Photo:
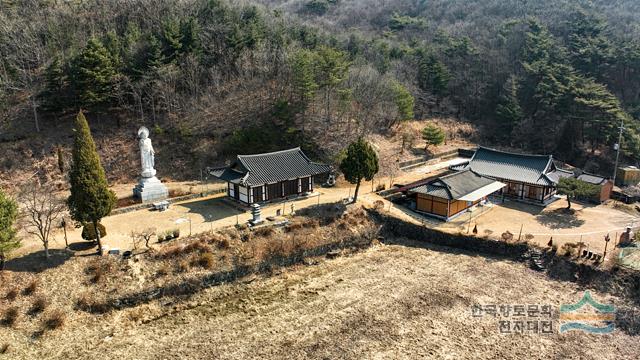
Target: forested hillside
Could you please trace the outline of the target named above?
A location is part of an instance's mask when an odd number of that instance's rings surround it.
[[[1,170],[8,174],[25,164],[15,158],[25,152],[36,159],[69,142],[71,118],[80,109],[85,109],[101,150],[109,149],[116,154],[105,162],[108,173],[130,157],[135,129],[143,123],[153,129],[153,137],[168,150],[161,168],[197,169],[221,161],[230,154],[265,151],[301,144],[316,156],[331,160],[348,141],[361,134],[398,132],[404,120],[444,117],[471,123],[480,130],[478,141],[486,145],[518,148],[535,153],[553,153],[559,158],[601,172],[610,171],[620,123],[625,123],[623,147],[627,162],[634,163],[640,152],[640,7],[637,1],[503,0],[299,0],[293,1],[158,0],[80,0],[72,1],[0,0],[0,128]]]

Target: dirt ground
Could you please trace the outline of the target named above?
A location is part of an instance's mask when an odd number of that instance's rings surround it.
[[[248,210],[225,198],[224,193],[210,197],[192,200],[171,205],[167,211],[159,212],[146,209],[107,217],[102,221],[107,230],[107,235],[103,240],[103,246],[125,250],[131,249],[132,245],[131,233],[142,231],[149,228],[154,228],[157,233],[179,229],[182,236],[195,234],[234,225],[237,223],[244,224],[252,217]],[[318,189],[318,195],[294,201],[294,210],[299,209],[320,203],[332,203],[348,197],[352,189],[336,187],[327,189]],[[275,216],[278,209],[284,214],[290,214],[292,201],[266,205],[262,209],[262,217]],[[81,238],[81,229],[69,228],[67,232],[67,238],[73,250],[86,248],[90,244]],[[29,238],[24,238],[22,248],[15,252],[15,257],[41,251],[42,245],[37,239]],[[59,229],[54,233],[50,245],[52,249],[63,249],[65,245],[63,232]],[[88,250],[77,252],[80,256],[95,250]]]
[[[47,358],[52,359],[158,359],[212,358],[223,359],[413,359],[419,358],[472,359],[574,358],[636,359],[640,349],[639,339],[617,328],[612,335],[597,335],[578,332],[558,333],[557,313],[559,305],[578,302],[585,290],[572,283],[553,281],[516,263],[438,248],[428,249],[417,243],[400,241],[402,245],[379,245],[351,256],[322,261],[316,265],[291,268],[271,277],[249,278],[240,283],[223,285],[208,289],[181,303],[160,302],[98,316],[83,314],[68,322],[63,328],[34,339],[20,332],[0,326],[0,339],[11,344],[9,357],[13,359]],[[488,315],[472,317],[473,304],[529,304],[552,305],[554,334],[504,335],[498,331],[498,319]],[[623,299],[592,291],[593,297],[600,302],[624,306]],[[134,314],[155,314],[151,318]]]
[[[466,232],[477,226],[479,236],[498,237],[508,229],[517,238],[522,224],[522,238],[545,247],[552,236],[559,249],[564,243],[584,242],[592,250],[601,254],[604,252],[604,236],[608,233],[613,238],[628,225],[640,226],[640,218],[609,205],[586,205],[574,203],[572,213],[565,212],[566,200],[561,199],[544,208],[512,201],[496,205],[488,211],[481,209],[479,214],[474,214],[469,227],[469,219],[466,214],[451,223],[445,223],[425,217],[426,225],[450,232]],[[183,236],[246,222],[252,217],[246,209],[225,198],[223,193],[211,197],[174,204],[165,212],[143,210],[107,217],[103,221],[108,233],[103,244],[109,247],[127,250],[132,248],[131,232],[154,228],[160,233],[178,228]],[[371,191],[382,183],[388,188],[391,184],[392,178],[380,177],[371,182],[363,182],[360,191],[360,202],[371,205],[376,201],[383,201],[386,209],[408,221],[419,221],[420,216],[405,209],[395,207]],[[334,203],[353,195],[353,185],[342,182],[335,188],[316,187],[317,196],[293,201],[296,210],[321,203]],[[437,164],[420,166],[404,172],[393,179],[393,183],[408,183],[438,174],[451,165],[461,162],[463,158],[455,158]],[[74,250],[83,249],[76,254],[82,255],[93,251],[81,237],[81,229],[70,228],[67,233],[69,243],[74,244]],[[169,188],[184,191],[195,191],[211,189],[222,184],[201,184],[196,182],[168,183]],[[275,216],[278,210],[284,214],[290,214],[292,201],[264,205],[262,211],[263,217]],[[24,236],[22,248],[13,254],[16,257],[41,251],[42,245],[35,239]],[[65,247],[63,232],[57,228],[51,241],[51,248],[60,249]],[[127,195],[132,185],[120,185],[113,190]],[[610,242],[609,249],[616,242]],[[615,252],[607,251],[613,256]]]
[[[476,225],[479,236],[487,236],[498,237],[507,230],[517,237],[521,233],[521,239],[545,247],[553,236],[553,243],[559,247],[566,243],[573,243],[584,242],[590,250],[603,254],[605,245],[604,237],[609,233],[612,240],[607,247],[610,255],[616,242],[616,238],[620,236],[627,226],[637,227],[640,223],[640,218],[618,210],[606,204],[600,205],[573,203],[570,211],[566,210],[566,199],[560,199],[544,208],[513,201],[497,204],[483,214],[472,219],[469,227],[469,219],[466,214],[449,223],[440,223],[437,228],[449,231],[466,233]],[[479,212],[486,211],[480,208]]]

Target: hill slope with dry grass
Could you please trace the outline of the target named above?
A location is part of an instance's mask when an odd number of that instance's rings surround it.
[[[0,327],[0,347],[10,359],[50,358],[55,359],[93,358],[97,359],[216,358],[227,359],[268,358],[284,359],[367,358],[436,358],[451,357],[463,359],[580,358],[634,359],[640,350],[639,328],[632,315],[640,312],[634,300],[570,282],[554,280],[509,259],[465,252],[400,238],[388,238],[381,244],[376,241],[378,227],[360,208],[343,213],[329,206],[320,213],[306,213],[283,229],[263,228],[254,232],[232,229],[167,244],[129,260],[73,258],[58,267],[36,274],[5,273],[0,301],[3,323]],[[554,334],[503,335],[499,332],[498,319],[491,316],[473,317],[472,307],[477,304],[535,304],[551,306]],[[605,336],[574,332],[558,334],[558,306],[577,302],[588,289],[598,302],[614,304],[618,310],[615,333]],[[329,252],[330,260],[321,255],[332,249],[343,249]]]

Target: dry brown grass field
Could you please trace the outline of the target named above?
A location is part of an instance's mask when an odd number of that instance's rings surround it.
[[[490,316],[474,317],[471,310],[474,304],[549,304],[556,318],[558,306],[577,302],[586,289],[571,282],[552,280],[543,273],[534,272],[521,263],[433,246],[405,239],[389,239],[378,244],[374,235],[375,226],[362,211],[354,211],[333,219],[301,218],[288,228],[252,232],[229,230],[168,244],[157,250],[126,260],[86,258],[74,258],[59,266],[37,274],[15,273],[4,274],[0,296],[0,309],[3,319],[0,330],[0,359],[159,359],[211,358],[230,359],[364,359],[403,359],[426,358],[477,359],[565,358],[635,359],[640,352],[639,329],[627,326],[618,328],[610,335],[597,335],[574,332],[559,334],[554,320],[555,333],[548,335],[533,334],[505,335],[498,332],[498,320]],[[311,257],[290,267],[268,267],[238,279],[209,286],[200,286],[204,279],[239,265],[256,265],[265,258],[357,238],[373,244],[360,250],[345,245],[337,258]],[[590,289],[595,299],[638,314],[638,307],[628,299]],[[14,322],[10,324],[4,320],[9,309],[13,309]]]

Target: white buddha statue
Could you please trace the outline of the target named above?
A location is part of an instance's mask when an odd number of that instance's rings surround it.
[[[141,151],[142,178],[148,178],[156,176],[156,170],[154,169],[155,163],[155,153],[153,148],[151,139],[149,137],[149,131],[146,127],[142,127],[138,130],[140,153]]]

